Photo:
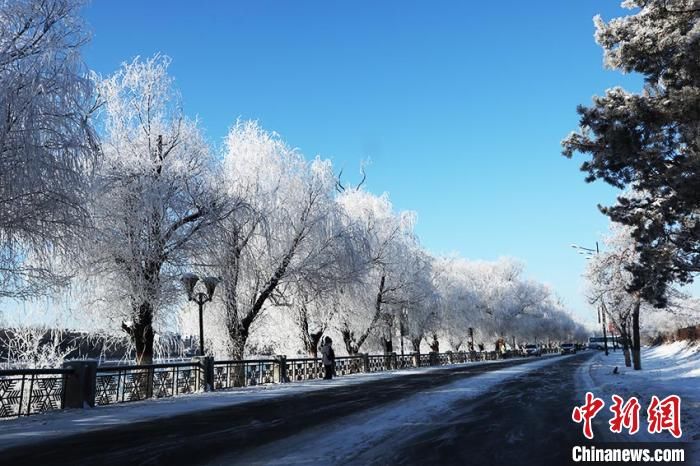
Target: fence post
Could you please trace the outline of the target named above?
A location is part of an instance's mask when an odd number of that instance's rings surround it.
[[[391,355],[391,370],[395,370],[398,369],[398,357],[396,352],[392,352]]]
[[[72,372],[63,376],[64,404],[64,408],[74,408],[81,409],[95,406],[97,360],[71,360],[63,362],[63,368],[71,370]]]
[[[429,354],[429,365],[431,366],[435,366],[439,365],[439,353],[432,351]]]
[[[215,391],[214,376],[214,358],[211,356],[195,356],[193,359],[199,363],[202,374],[202,383],[204,391]]]
[[[362,359],[363,372],[368,373],[370,372],[369,354],[367,353],[360,353],[360,355]]]
[[[287,368],[286,359],[287,359],[286,355],[278,355],[274,358],[276,359],[276,363],[274,367],[274,380],[278,383],[285,383],[289,382],[287,375]]]
[[[455,364],[454,353],[451,351],[446,351],[447,358],[448,360],[448,364],[453,365],[451,364]]]
[[[420,367],[420,353],[416,352],[415,352],[411,354],[412,358],[413,367]]]

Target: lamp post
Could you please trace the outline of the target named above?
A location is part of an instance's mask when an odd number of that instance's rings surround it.
[[[196,285],[200,279],[197,275],[189,273],[183,275],[181,279],[188,297],[188,301],[193,301],[197,303],[199,308],[199,342],[200,344],[199,355],[204,357],[204,339],[203,316],[203,308],[205,303],[212,301],[216,287],[221,280],[220,278],[207,276],[200,280],[204,284],[206,291],[195,292]]]
[[[606,318],[606,313],[603,307],[600,304],[597,309],[598,313],[598,320],[602,325],[603,334],[604,342],[604,347],[605,355],[608,356],[609,354],[607,341]],[[578,253],[588,257],[587,259],[595,255],[599,254],[599,246],[597,241],[595,250],[590,248],[587,248],[572,244],[571,247],[578,250]]]
[[[401,345],[401,355],[403,358],[404,354],[404,337],[406,329],[405,327],[407,316],[407,311],[404,307],[401,311],[400,323]]]

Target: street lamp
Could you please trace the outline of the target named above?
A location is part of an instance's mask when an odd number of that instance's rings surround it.
[[[407,311],[405,307],[401,309],[400,323],[401,345],[401,352],[402,358],[404,355],[404,337],[406,330]]]
[[[204,340],[203,317],[203,308],[205,303],[212,301],[216,287],[221,280],[220,278],[208,276],[201,279],[201,282],[205,285],[206,292],[195,292],[195,287],[200,279],[196,274],[188,273],[182,276],[181,281],[183,284],[188,297],[188,301],[193,301],[197,303],[199,308],[200,352],[199,350],[200,356],[204,356]]]
[[[604,347],[605,355],[608,356],[609,354],[607,341],[606,318],[606,314],[604,309],[599,304],[598,311],[598,317],[599,323],[602,323],[603,336],[604,340]],[[597,241],[596,243],[596,248],[594,249],[582,247],[575,244],[571,244],[571,247],[577,250],[578,253],[584,255],[588,259],[599,253],[599,246]]]

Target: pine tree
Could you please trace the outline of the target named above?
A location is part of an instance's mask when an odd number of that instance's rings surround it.
[[[640,73],[644,79],[643,92],[631,93],[619,87],[607,90],[604,96],[595,97],[590,107],[579,106],[580,128],[562,141],[564,156],[571,157],[577,152],[591,156],[581,165],[581,170],[588,173],[587,181],[601,180],[627,191],[618,197],[617,205],[601,207],[602,212],[614,221],[631,227],[640,259],[630,267],[634,277],[630,290],[639,292],[642,298],[659,306],[665,305],[668,285],[676,281],[683,283],[691,282],[700,267],[700,0],[627,0],[622,6],[635,10],[633,14],[606,23],[596,16],[596,41],[604,49],[606,67],[626,72]]]

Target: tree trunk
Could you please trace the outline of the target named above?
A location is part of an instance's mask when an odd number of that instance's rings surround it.
[[[122,328],[129,336],[136,351],[136,364],[153,364],[153,355],[154,333],[152,325],[153,319],[153,311],[151,302],[146,301],[137,306],[134,321],[130,326],[123,322]]]
[[[231,309],[230,303],[226,302],[225,304],[227,308],[227,322],[226,322],[229,339],[228,344],[229,344],[228,351],[229,357],[233,360],[243,360],[245,347],[249,334],[249,319],[245,319],[239,320],[238,317],[236,306]]]
[[[432,352],[439,353],[439,342],[437,338],[437,335],[434,334],[433,336],[433,340],[429,345]]]
[[[341,330],[341,333],[347,353],[351,356],[357,355],[359,351],[359,347],[356,343],[354,337],[354,332],[351,331],[346,327]]]
[[[318,346],[324,331],[317,331],[319,332],[310,333],[308,334],[304,344],[306,352],[310,357],[314,358],[318,358]]]
[[[393,352],[393,343],[391,337],[381,337],[381,342],[384,354],[389,354]]]
[[[641,299],[638,297],[634,305],[632,313],[632,338],[633,336],[632,345],[632,357],[634,370],[642,370],[641,359],[640,327],[639,318]]]
[[[420,349],[422,338],[423,337],[419,337],[415,338],[411,338],[410,340],[413,348],[413,352],[420,353]]]
[[[620,328],[621,337],[622,341],[622,345],[623,353],[625,361],[625,367],[631,367],[631,361],[629,343],[629,339],[628,330],[626,325],[622,324]]]

